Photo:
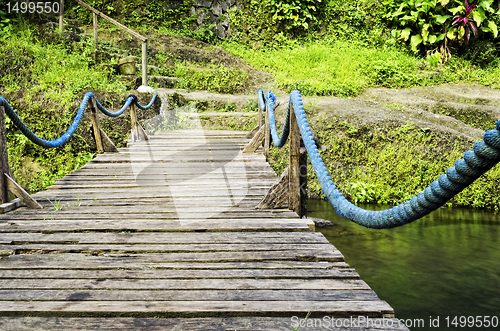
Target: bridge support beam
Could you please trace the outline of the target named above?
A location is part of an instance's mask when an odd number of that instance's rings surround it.
[[[289,194],[288,190],[289,174],[289,168],[286,168],[279,178],[272,186],[263,198],[256,207],[256,209],[284,209],[288,208],[288,198]]]
[[[98,152],[98,153],[111,152],[118,152],[117,148],[106,134],[100,127],[99,117],[98,117],[96,100],[93,96],[91,99],[91,117],[93,128],[94,136]]]
[[[243,153],[253,153],[261,146],[264,139],[264,129],[262,126],[259,130],[243,150]]]
[[[136,114],[135,105],[133,102],[130,106],[130,110],[131,130],[131,139],[132,141],[143,140],[149,140],[148,136],[142,127],[137,120]]]

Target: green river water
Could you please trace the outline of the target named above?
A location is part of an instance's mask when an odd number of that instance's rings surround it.
[[[460,208],[442,208],[419,220],[401,227],[385,230],[370,230],[355,224],[339,216],[327,201],[309,199],[307,207],[311,212],[308,217],[324,218],[333,222],[334,227],[316,230],[323,233],[330,242],[342,252],[347,263],[356,270],[381,299],[386,301],[394,308],[396,318],[406,320],[405,324],[412,330],[500,330],[500,214],[485,211]],[[380,210],[388,206],[359,205],[365,209]],[[490,324],[489,328],[484,327],[488,320]],[[435,321],[431,327],[430,317]],[[439,328],[435,319],[439,317]]]

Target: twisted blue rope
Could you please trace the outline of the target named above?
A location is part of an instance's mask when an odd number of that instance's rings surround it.
[[[368,211],[356,206],[347,200],[336,187],[331,179],[314,141],[304,110],[301,96],[298,90],[294,90],[291,94],[287,111],[287,120],[290,115],[290,104],[292,104],[301,134],[313,168],[325,195],[338,214],[358,224],[368,228],[385,229],[399,226],[410,223],[430,213],[446,203],[449,199],[463,190],[475,180],[494,166],[500,161],[500,119],[496,124],[496,129],[486,131],[483,140],[475,143],[472,150],[465,152],[463,159],[457,160],[454,165],[422,192],[410,199],[390,209],[379,211]],[[270,111],[269,115],[271,127],[276,132],[274,113]],[[271,135],[276,146],[283,144],[282,139],[275,134]],[[268,96],[265,101],[272,104],[274,96]],[[273,106],[268,104],[269,110]]]
[[[145,106],[141,105],[136,98],[136,103],[137,107],[141,109],[142,110],[146,110],[150,108],[153,104],[155,101],[158,94],[158,93],[156,90],[155,93],[152,98],[150,102],[150,103]]]
[[[87,92],[84,96],[73,122],[65,133],[57,139],[51,140],[47,140],[39,137],[28,128],[15,112],[5,98],[0,96],[0,106],[4,106],[6,110],[6,113],[20,131],[31,141],[36,144],[45,148],[49,148],[60,147],[70,139],[76,130],[82,118],[87,105],[91,97],[95,97],[93,92]],[[116,117],[120,115],[129,107],[132,102],[135,102],[138,108],[145,110],[151,107],[155,100],[157,95],[156,91],[149,105],[143,106],[139,104],[135,95],[132,95],[128,97],[124,106],[118,111],[113,113],[109,111],[99,103],[99,101],[95,98],[96,102],[97,108],[106,115],[112,117]]]
[[[288,138],[289,134],[290,110],[290,102],[288,105],[286,116],[284,124],[281,135],[278,135],[275,120],[274,110],[274,106],[276,103],[276,98],[270,90],[266,95],[266,102],[268,106],[268,110],[269,114],[268,115],[270,125],[272,140],[276,147],[280,148],[284,146]]]
[[[266,110],[265,106],[264,93],[262,89],[258,89],[258,101],[260,108],[264,113]]]

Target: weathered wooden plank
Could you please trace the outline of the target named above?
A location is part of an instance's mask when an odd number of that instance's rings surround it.
[[[297,221],[292,222],[288,221],[284,222],[279,220],[273,221],[268,220],[264,221],[248,221],[236,222],[229,224],[223,219],[219,221],[215,221],[208,219],[195,221],[191,220],[174,220],[167,222],[164,220],[149,220],[146,222],[142,220],[124,222],[119,220],[115,221],[104,220],[92,223],[83,221],[67,222],[58,222],[51,221],[46,223],[38,221],[25,222],[21,221],[10,222],[5,224],[0,224],[0,232],[18,232],[22,231],[29,232],[35,231],[46,232],[99,231],[129,231],[133,232],[138,231],[215,231],[219,232],[244,231],[310,231],[309,227],[305,222]]]
[[[102,244],[63,244],[52,243],[48,244],[18,244],[0,245],[0,250],[14,250],[17,252],[31,251],[42,252],[81,252],[95,251],[116,252],[145,252],[149,253],[158,252],[187,252],[228,251],[271,251],[294,250],[299,253],[302,250],[320,250],[323,252],[330,251],[334,251],[331,245],[325,244],[230,244],[189,244],[185,245],[179,244]]]
[[[84,196],[97,198],[101,197],[105,199],[109,197],[148,198],[168,198],[178,200],[176,199],[191,197],[199,199],[213,199],[222,198],[227,199],[227,189],[220,187],[202,194],[194,188],[187,188],[182,191],[174,191],[178,194],[173,197],[169,187],[159,188],[152,190],[146,187],[144,188],[138,187],[136,188],[123,189],[115,188],[104,188],[100,191],[96,188],[78,189],[57,189],[41,191],[33,195],[35,197],[41,197],[50,198],[53,202],[53,197],[57,196],[72,197],[76,197],[77,193],[80,198]],[[243,188],[245,189],[232,188],[230,193],[239,198],[241,194],[241,199],[260,197],[266,189],[258,187]],[[221,194],[222,192],[226,192],[225,194]]]
[[[344,260],[343,256],[340,252],[335,250],[323,252],[315,250],[287,251],[274,251],[264,252],[260,251],[252,252],[207,252],[185,253],[160,253],[138,254],[128,253],[120,254],[106,253],[110,257],[132,257],[139,258],[144,262],[148,261],[161,262],[251,262],[275,260],[302,261],[323,261],[340,262]]]
[[[57,200],[62,205],[71,207],[82,206],[129,206],[133,204],[138,208],[154,206],[160,205],[186,207],[195,204],[198,206],[212,206],[215,204],[220,207],[228,207],[237,206],[242,208],[245,207],[251,209],[260,201],[256,195],[245,198],[237,202],[228,201],[227,197],[214,197],[211,199],[200,197],[176,197],[175,200],[172,198],[152,197],[146,198],[133,198],[129,197],[121,198],[114,198],[102,195],[98,199],[93,195],[80,196],[76,198],[69,196],[54,195],[48,198],[40,198],[39,203],[44,207],[53,207],[52,203]]]
[[[213,290],[199,290],[195,291],[189,290],[0,290],[0,296],[1,300],[5,301],[9,300],[20,301],[34,300],[39,301],[59,301],[63,300],[74,301],[133,301],[137,300],[146,301],[218,301],[222,300],[229,301],[286,301],[290,300],[295,301],[370,301],[379,300],[375,292],[368,290],[229,290],[225,291]]]
[[[254,330],[265,331],[290,331],[296,326],[290,317],[249,317],[240,316],[224,318],[122,318],[97,318],[25,317],[8,317],[0,318],[0,329],[7,330],[17,330],[21,331],[28,330],[104,330],[108,331],[123,330],[150,331],[179,330],[202,331],[250,331]],[[346,327],[335,327],[334,330],[343,331],[357,330],[362,331],[387,330],[390,324],[390,330],[399,331],[409,331],[406,327],[395,318],[367,318],[362,316],[358,319],[351,320],[351,318],[330,320],[331,324],[319,323],[312,327],[305,326],[300,328],[301,331],[332,331],[335,322]],[[306,314],[298,314],[296,322],[300,322]]]
[[[4,290],[23,289],[31,290],[38,289],[49,289],[53,290],[62,289],[160,289],[218,290],[250,290],[259,289],[282,290],[356,290],[370,290],[369,286],[362,280],[346,279],[99,279],[95,280],[91,279],[60,279],[54,278],[49,281],[45,279],[0,279],[0,289]]]
[[[193,210],[188,208],[175,208],[161,212],[154,211],[149,214],[146,210],[142,213],[138,212],[117,211],[116,213],[110,214],[105,210],[106,206],[96,206],[93,213],[88,210],[85,212],[84,208],[69,208],[56,211],[47,209],[39,210],[38,213],[25,209],[19,209],[11,214],[13,215],[8,214],[0,215],[0,227],[4,220],[26,221],[33,220],[44,220],[48,222],[60,220],[88,220],[90,213],[93,221],[98,220],[146,220],[150,220],[208,219],[212,220],[219,219],[230,219],[234,220],[243,218],[248,219],[282,219],[293,218],[296,214],[288,211],[278,212],[263,211],[257,212],[242,209],[240,210],[227,210],[215,207],[209,208],[205,211],[201,209]],[[99,208],[103,208],[99,212]],[[290,222],[297,221],[296,219]]]
[[[154,313],[169,316],[180,316],[207,315],[219,316],[223,314],[229,317],[231,313],[243,313],[247,316],[269,316],[278,315],[285,316],[303,314],[313,310],[315,316],[321,316],[325,314],[334,317],[368,316],[381,318],[386,314],[393,314],[392,308],[384,301],[330,301],[327,305],[322,301],[198,301],[74,301],[14,301],[8,302],[0,300],[0,312],[14,312],[28,315],[38,312],[46,313],[51,311],[61,315],[65,312],[88,313],[95,316],[99,313]]]
[[[233,130],[219,130],[203,129],[199,130],[187,129],[178,129],[174,130],[160,130],[155,132],[155,136],[163,136],[161,135],[171,136],[175,135],[177,136],[188,137],[192,136],[196,133],[201,134],[201,133],[205,136],[209,136],[234,137],[239,136],[243,137],[247,135],[247,131]]]
[[[246,269],[204,270],[19,270],[0,270],[0,279],[126,279],[214,279],[243,279],[247,278],[266,279],[359,279],[359,275],[353,269],[347,268],[337,268],[335,269],[314,269],[310,270],[304,269],[295,270],[257,269],[258,270]]]
[[[259,181],[267,185],[271,185],[275,179],[275,175],[270,173],[260,179],[256,176],[245,174],[233,175],[231,174],[226,177],[221,173],[213,173],[208,176],[201,174],[198,176],[191,174],[186,174],[174,176],[168,174],[160,173],[158,174],[138,174],[137,176],[117,177],[113,178],[109,176],[78,176],[68,177],[56,180],[56,185],[61,185],[65,184],[70,185],[81,185],[86,183],[84,182],[90,183],[87,185],[94,185],[100,182],[107,185],[112,184],[153,184],[155,182],[162,181],[168,183],[168,185],[173,185],[181,183],[189,184],[193,179],[197,182],[193,184],[198,184],[228,185],[223,181],[228,180],[232,185],[237,183],[241,184],[254,185],[259,183]]]
[[[199,167],[204,170],[208,169],[212,169],[212,171],[222,171],[218,169],[226,170],[235,168],[240,170],[245,169],[253,170],[258,169],[273,169],[268,165],[262,166],[261,161],[249,159],[247,160],[232,160],[231,162],[214,160],[209,163],[200,161],[189,162],[189,167],[193,169],[193,171],[200,171]],[[106,169],[113,168],[116,174],[127,170],[133,171],[134,169],[132,164],[128,163],[89,163],[80,168],[84,170],[89,169]],[[186,169],[186,165],[181,162],[168,162],[164,163],[160,162],[155,162],[148,165],[148,170],[166,169],[169,170],[174,168],[179,170]]]
[[[34,254],[10,255],[0,259],[0,269],[97,269],[107,270],[110,269],[157,269],[168,270],[172,269],[179,270],[187,269],[206,270],[243,269],[314,269],[348,268],[349,267],[344,261],[328,262],[316,262],[285,260],[260,261],[256,262],[250,261],[240,262],[226,261],[222,263],[212,262],[192,262],[186,261],[182,262],[162,261],[158,258],[154,261],[145,261],[141,259],[141,255],[126,256],[124,255],[117,257],[111,256],[65,253],[58,254]]]
[[[259,160],[263,158],[260,155],[248,155],[241,153],[239,149],[228,150],[226,149],[220,149],[213,151],[207,149],[203,150],[198,149],[192,150],[189,148],[184,149],[170,150],[150,150],[136,149],[128,150],[128,152],[121,152],[118,154],[105,154],[97,156],[96,159],[108,160],[119,159],[131,159],[135,158],[140,159],[147,159],[149,160],[154,159],[159,161],[164,159],[164,157],[188,158],[190,157],[194,158],[197,157],[202,158],[206,157],[219,158],[229,158],[237,160],[242,159],[250,159]],[[251,157],[255,156],[255,158]]]
[[[207,180],[201,179],[194,183],[191,182],[192,178],[184,180],[173,180],[166,178],[161,178],[157,180],[146,180],[142,179],[126,182],[113,181],[109,182],[102,181],[101,184],[97,181],[78,182],[72,183],[66,181],[55,184],[50,187],[52,189],[63,189],[69,186],[72,188],[90,188],[99,187],[99,185],[104,188],[108,188],[113,187],[117,188],[146,187],[151,187],[180,186],[184,187],[188,186],[197,187],[207,186],[226,187],[239,186],[243,188],[246,187],[268,187],[272,185],[273,181],[264,179],[259,182],[258,180],[243,179],[239,180],[233,179],[229,179],[225,183],[223,178],[219,179]]]
[[[31,217],[38,215],[43,218],[49,214],[56,218],[56,216],[63,217],[67,217],[61,215],[68,215],[68,219],[80,218],[87,214],[92,214],[96,215],[101,214],[105,218],[113,218],[122,217],[122,214],[135,214],[137,219],[142,217],[140,215],[152,214],[149,216],[158,215],[158,219],[172,213],[189,211],[190,214],[206,213],[207,214],[216,213],[231,214],[225,217],[239,217],[249,214],[248,217],[251,217],[272,218],[278,217],[287,218],[295,217],[294,213],[287,210],[277,210],[253,212],[253,208],[241,207],[235,204],[223,208],[220,206],[202,206],[194,207],[187,205],[152,205],[147,208],[142,208],[140,213],[135,206],[97,206],[93,205],[83,206],[62,206],[56,210],[52,208],[45,210],[38,210],[20,209],[14,214],[0,217],[0,219],[31,219]],[[202,215],[197,218],[204,218]],[[227,197],[226,200],[231,200]]]
[[[312,232],[301,232],[297,233],[283,232],[246,232],[224,233],[206,233],[202,232],[194,234],[188,233],[155,232],[133,233],[78,233],[4,233],[0,238],[0,244],[23,243],[69,243],[92,244],[104,243],[111,244],[116,243],[127,244],[150,243],[177,244],[284,244],[297,244],[301,243],[316,244],[329,244],[328,240],[320,233]]]
[[[18,198],[15,199],[5,203],[0,204],[0,214],[2,213],[6,213],[13,210],[18,208],[24,205],[22,201]]]

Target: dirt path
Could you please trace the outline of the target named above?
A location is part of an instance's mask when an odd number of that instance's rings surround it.
[[[425,130],[429,130],[449,138],[461,137],[474,141],[480,139],[486,129],[494,128],[495,123],[500,117],[500,91],[483,86],[463,85],[445,85],[441,86],[405,89],[389,89],[381,88],[369,89],[363,94],[356,98],[347,99],[332,97],[304,97],[303,101],[311,126],[320,117],[329,120],[335,119],[346,122],[357,127],[374,124],[381,126],[400,126],[410,122]],[[236,95],[216,94],[204,92],[193,92],[189,93],[181,90],[165,89],[166,93],[170,95],[177,93],[181,98],[182,103],[204,103],[204,108],[213,109],[222,108],[229,104],[234,105],[235,110],[241,111],[251,103],[257,103],[257,92],[253,95]],[[288,101],[288,95],[283,95],[277,97],[282,105],[286,105]],[[282,106],[277,109],[278,120],[286,110]],[[228,113],[219,113],[224,116]]]

